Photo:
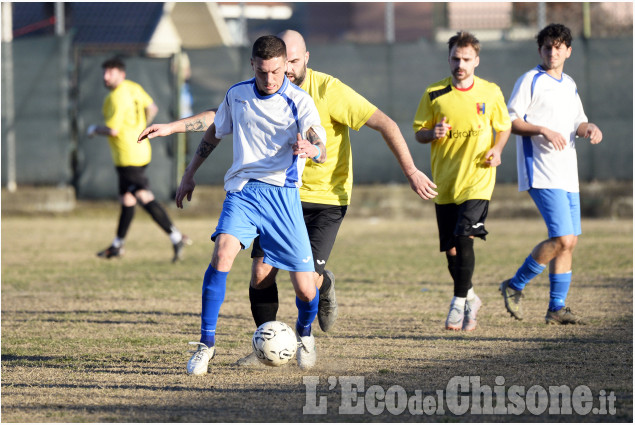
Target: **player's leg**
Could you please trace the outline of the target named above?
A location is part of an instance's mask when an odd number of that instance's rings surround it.
[[[278,308],[278,292],[276,278],[278,269],[264,262],[264,252],[260,246],[260,239],[259,237],[254,240],[251,256],[252,258],[252,270],[249,291],[249,297],[251,306],[252,316],[257,327],[266,322],[276,320]]]
[[[296,332],[298,337],[299,345],[297,353],[297,360],[299,367],[306,370],[311,368],[316,364],[317,358],[317,354],[315,346],[315,340],[312,334],[311,326],[317,315],[319,300],[319,291],[315,286],[314,279],[312,271],[290,271],[290,277],[296,293],[296,304],[298,311],[298,317],[296,323]]]
[[[478,237],[484,240],[488,233],[485,226],[490,201],[484,200],[469,200],[459,205],[457,223],[455,229],[456,242],[455,293],[457,299],[465,298],[464,320],[462,326],[462,330],[471,331],[477,327],[477,314],[482,304],[481,300],[475,292],[473,287],[472,278],[475,269],[474,238]]]
[[[140,204],[165,233],[168,235],[172,244],[174,253],[172,261],[175,262],[181,259],[183,248],[191,242],[188,237],[182,234],[179,230],[173,223],[163,206],[155,200],[154,195],[150,189],[149,185],[149,181],[145,173],[145,167],[134,167],[137,168],[135,196],[139,199]]]
[[[309,237],[314,262],[315,272],[314,276],[316,285],[320,292],[318,312],[318,322],[322,331],[327,332],[333,327],[338,315],[338,308],[335,290],[335,278],[333,272],[325,268],[336,239],[339,229],[347,210],[347,206],[336,206],[303,202],[302,207],[304,219]]]
[[[553,234],[566,234],[557,237],[560,248],[556,256],[549,262],[550,298],[548,309],[545,319],[547,324],[585,324],[584,320],[576,314],[572,312],[570,308],[566,307],[566,299],[570,288],[572,276],[572,260],[573,252],[577,244],[581,229],[579,193],[566,193],[566,209],[569,214],[563,214],[559,227],[553,230]],[[560,203],[565,204],[564,199]]]
[[[446,319],[445,326],[446,330],[461,330],[463,325],[466,298],[457,297],[456,295],[459,290],[458,286],[456,269],[457,265],[457,255],[455,230],[458,218],[458,206],[455,204],[435,204],[435,208],[440,244],[440,251],[445,252],[448,263],[448,269],[453,280],[454,296],[451,301],[448,315]]]
[[[131,184],[128,174],[129,167],[116,167],[118,178],[118,182],[119,198],[121,207],[116,236],[110,246],[103,250],[97,253],[98,257],[109,259],[115,257],[121,257],[124,253],[125,238],[134,217],[135,208],[137,201],[133,194],[130,191]]]
[[[215,243],[212,258],[204,277],[202,292],[201,334],[200,342],[191,343],[198,347],[187,364],[187,373],[197,375],[207,373],[208,364],[215,353],[215,340],[216,326],[221,305],[224,301],[226,284],[228,274],[238,253],[242,249],[246,249],[257,235],[256,228],[253,224],[253,218],[256,213],[249,203],[245,203],[241,192],[227,194],[218,224],[212,238]]]
[[[296,305],[298,309],[298,318],[296,324],[299,345],[297,355],[298,365],[305,370],[315,365],[317,357],[314,338],[311,332],[311,325],[317,314],[319,298],[319,291],[315,285],[313,256],[306,227],[303,216],[298,190],[294,188],[266,186],[260,186],[264,194],[257,204],[262,212],[262,224],[260,228],[260,244],[265,253],[264,262],[276,268],[288,270],[296,295]]]

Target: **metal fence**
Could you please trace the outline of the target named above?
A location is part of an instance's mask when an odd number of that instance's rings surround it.
[[[2,185],[7,186],[10,154],[8,140],[15,138],[16,175],[18,185],[74,185],[79,198],[114,198],[116,194],[116,179],[106,139],[86,139],[85,132],[87,125],[102,122],[101,105],[107,93],[101,80],[101,63],[108,55],[72,54],[68,37],[17,40],[10,46],[2,44]],[[338,77],[391,116],[399,125],[420,168],[429,174],[429,146],[419,145],[414,140],[411,125],[420,98],[427,85],[449,75],[446,45],[422,40],[417,42],[391,44],[365,44],[343,43],[308,46],[311,54],[309,67]],[[604,142],[596,147],[582,141],[577,144],[581,180],[632,180],[633,164],[633,89],[632,38],[604,39],[575,40],[571,59],[566,64],[565,71],[575,79],[589,119],[599,125],[604,133]],[[250,49],[222,47],[212,49],[187,51],[191,66],[190,84],[195,112],[218,106],[231,85],[253,75],[249,65]],[[477,75],[499,84],[507,100],[517,78],[538,63],[537,48],[533,41],[483,42]],[[397,164],[378,133],[365,128],[352,134],[355,179],[356,183],[406,182]],[[176,118],[175,104],[178,94],[171,60],[134,57],[127,60],[128,78],[142,84],[161,109],[155,122],[166,122]],[[158,199],[168,199],[176,187],[175,137],[153,141],[153,161],[148,171]],[[197,173],[199,184],[222,184],[223,177],[231,162],[231,138],[227,138]],[[509,142],[497,177],[500,182],[515,182],[515,143]],[[202,133],[188,136],[186,161],[194,154]],[[13,79],[6,71],[10,63]]]

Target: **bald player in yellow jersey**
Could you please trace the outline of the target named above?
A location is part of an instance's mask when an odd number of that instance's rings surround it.
[[[475,236],[485,239],[487,232],[484,225],[496,177],[496,168],[501,162],[501,154],[511,132],[511,123],[502,92],[498,86],[475,76],[474,71],[479,63],[480,44],[477,38],[466,32],[459,32],[449,40],[449,63],[452,75],[428,87],[421,99],[413,124],[416,139],[421,143],[431,143],[432,176],[438,187],[438,194],[435,203],[441,251],[446,253],[449,270],[454,282],[454,295],[445,325],[446,329],[471,331],[476,328],[476,316],[482,302],[473,290],[472,278],[475,264],[473,241]]]
[[[412,189],[424,200],[435,198],[436,185],[416,167],[403,137],[396,123],[379,109],[338,79],[329,75],[307,68],[309,56],[303,37],[296,31],[287,30],[278,35],[286,44],[288,61],[287,76],[290,81],[309,93],[314,100],[327,135],[327,161],[322,164],[307,163],[302,176],[303,184],[300,191],[305,221],[311,242],[315,266],[315,283],[320,292],[318,319],[322,331],[328,331],[334,325],[337,313],[333,273],[325,268],[339,228],[350,202],[353,181],[352,168],[352,156],[349,129],[358,130],[365,125],[381,134],[396,158]],[[258,244],[254,242],[252,274],[250,285],[250,297],[252,312],[257,326],[268,321],[275,320],[278,307],[277,285],[274,279],[278,270],[263,262],[263,253],[259,249]],[[178,132],[205,131],[213,121],[214,111],[210,110],[194,116],[167,124],[156,124],[149,127],[139,136],[139,140],[172,134]],[[238,364],[259,364],[254,355],[240,360]]]
[[[144,170],[151,161],[151,147],[149,142],[137,143],[137,135],[157,114],[158,108],[151,97],[139,84],[126,79],[125,63],[120,58],[112,58],[102,63],[104,85],[110,92],[103,104],[104,125],[92,125],[87,128],[87,135],[91,137],[95,135],[107,136],[111,150],[112,158],[118,175],[121,210],[116,235],[110,246],[96,254],[100,257],[106,259],[123,256],[125,238],[134,216],[135,206],[139,202],[161,228],[169,235],[174,251],[173,262],[180,259],[184,245],[190,243],[189,239],[178,230],[172,223],[164,208],[156,201],[150,188],[149,181]]]

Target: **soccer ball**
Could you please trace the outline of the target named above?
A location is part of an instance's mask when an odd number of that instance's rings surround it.
[[[297,348],[297,340],[294,332],[290,326],[285,323],[278,321],[271,321],[261,324],[253,335],[252,341],[252,345],[258,359],[266,365],[276,367],[286,364],[290,360],[295,356]]]

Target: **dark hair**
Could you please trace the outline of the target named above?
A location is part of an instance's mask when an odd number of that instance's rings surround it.
[[[102,65],[102,69],[109,69],[116,68],[122,71],[125,71],[125,64],[121,58],[119,57],[114,57],[103,62]]]
[[[554,45],[559,45],[563,43],[567,48],[571,47],[572,37],[570,29],[563,25],[559,24],[552,23],[540,31],[536,37],[539,49],[545,44],[546,40],[551,40]]]
[[[457,34],[451,37],[448,42],[449,52],[451,52],[453,47],[466,47],[471,46],[475,50],[477,57],[480,52],[480,41],[472,34],[468,32],[463,31],[459,31]]]
[[[283,57],[286,61],[286,46],[283,40],[276,36],[270,35],[264,36],[257,39],[254,44],[252,50],[252,58],[270,59],[278,57]]]

